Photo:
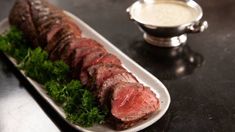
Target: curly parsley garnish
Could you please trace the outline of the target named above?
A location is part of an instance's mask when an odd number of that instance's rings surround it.
[[[81,126],[87,127],[91,126],[95,123],[103,123],[106,115],[107,115],[107,110],[100,108],[95,98],[91,92],[86,88],[81,85],[80,81],[68,79],[69,67],[68,65],[61,61],[57,61],[53,62],[48,59],[48,55],[45,51],[40,48],[32,49],[23,37],[23,33],[14,27],[11,27],[9,31],[4,35],[0,35],[0,50],[8,54],[13,57],[17,60],[19,64],[19,68],[23,69],[27,75],[35,80],[40,83],[43,84],[48,93],[64,110],[67,116],[67,119],[76,124],[83,125]]]

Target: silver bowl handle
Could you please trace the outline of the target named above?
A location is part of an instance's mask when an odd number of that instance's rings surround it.
[[[202,32],[208,28],[208,22],[206,21],[200,21],[200,22],[193,24],[187,27],[187,33],[197,33]]]

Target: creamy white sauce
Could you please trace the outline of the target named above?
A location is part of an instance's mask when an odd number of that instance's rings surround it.
[[[148,24],[156,26],[176,26],[187,23],[192,22],[195,18],[195,12],[192,8],[187,6],[186,4],[180,3],[160,2],[155,2],[157,3],[148,4],[144,4],[134,9],[133,15],[134,19],[135,19],[140,22],[146,24]]]

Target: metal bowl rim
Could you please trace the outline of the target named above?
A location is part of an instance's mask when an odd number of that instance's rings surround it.
[[[149,28],[150,27],[152,28],[150,29],[163,28],[174,28],[185,27],[199,22],[201,19],[203,15],[203,12],[201,6],[194,1],[192,0],[155,0],[153,1],[160,2],[169,2],[186,3],[184,4],[195,10],[198,14],[198,15],[195,19],[190,22],[184,24],[173,26],[161,26],[148,24],[138,21],[140,20],[135,19],[134,15],[131,14],[133,14],[133,10],[136,6],[144,3],[144,0],[139,0],[135,2],[128,8],[128,10],[129,14],[131,19],[132,19],[139,24],[143,25],[144,26]]]

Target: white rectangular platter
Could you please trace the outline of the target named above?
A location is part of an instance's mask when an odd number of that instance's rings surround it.
[[[64,11],[66,15],[67,15],[72,18],[73,21],[79,26],[82,31],[82,35],[95,40],[102,44],[109,52],[117,56],[122,62],[124,67],[129,71],[135,75],[140,82],[147,86],[149,86],[159,99],[160,101],[160,109],[151,115],[148,119],[141,121],[134,126],[129,128],[122,131],[120,132],[132,132],[139,131],[151,125],[155,122],[159,120],[166,112],[170,104],[170,96],[165,86],[155,77],[127,56],[107,40],[94,30],[81,20],[72,14],[66,11]],[[42,86],[25,75],[23,71],[20,71],[33,86],[35,89],[59,114],[59,115],[63,117],[65,121],[66,121],[74,127],[80,131],[89,132],[113,132],[117,130],[115,130],[106,126],[107,125],[93,125],[93,127],[86,128],[76,125],[73,124],[66,120],[66,117],[64,112],[62,108],[57,105],[47,94],[47,93],[43,88]],[[0,33],[4,33],[3,32],[8,30],[10,25],[9,26],[8,19],[4,19],[4,20],[0,22]],[[10,61],[16,66],[16,61],[12,58],[8,56],[7,56]]]

